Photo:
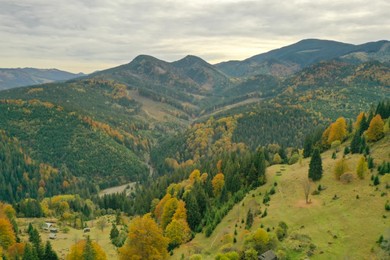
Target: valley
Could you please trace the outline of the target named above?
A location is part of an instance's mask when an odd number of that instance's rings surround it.
[[[229,61],[213,65],[198,57],[189,55],[177,61],[167,62],[148,55],[140,55],[127,64],[67,80],[9,89],[0,92],[0,259],[22,259],[29,251],[40,259],[53,248],[60,259],[79,259],[88,253],[99,259],[253,259],[270,249],[281,259],[385,259],[389,251],[389,211],[390,131],[390,45],[387,40],[357,45],[323,40],[309,39],[241,61]],[[307,174],[316,155],[323,161],[319,180]],[[59,229],[55,239],[50,239],[51,233],[41,229],[47,220],[53,220]],[[310,187],[309,204],[305,200],[304,187]],[[149,232],[150,238],[145,240],[144,232]]]

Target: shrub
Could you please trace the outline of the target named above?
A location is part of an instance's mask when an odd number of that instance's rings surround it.
[[[347,184],[353,181],[354,178],[352,173],[348,172],[345,173],[340,176],[340,181],[346,184]]]

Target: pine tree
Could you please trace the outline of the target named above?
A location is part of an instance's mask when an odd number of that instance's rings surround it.
[[[304,158],[310,157],[312,152],[312,148],[313,144],[312,143],[312,139],[310,135],[308,135],[305,137],[304,144],[304,150],[303,154]]]
[[[254,219],[253,213],[252,213],[251,209],[249,209],[247,214],[246,225],[246,229],[250,229],[252,227]]]
[[[359,129],[359,135],[361,136],[364,132],[365,131],[367,130],[369,126],[369,122],[368,122],[366,117],[364,113],[363,116],[360,122]]]
[[[86,260],[94,260],[96,257],[95,252],[93,248],[92,243],[89,236],[87,236],[85,247],[83,253],[83,259]]]
[[[361,145],[361,138],[359,134],[359,131],[355,131],[355,133],[352,139],[350,149],[351,147],[351,152],[352,154],[357,153],[361,152],[360,151]]]
[[[198,226],[199,225],[201,220],[201,216],[199,210],[199,206],[196,199],[192,193],[193,192],[190,192],[185,199],[186,206],[187,210],[187,221],[191,229],[191,230],[195,231]]]
[[[59,259],[56,253],[52,248],[50,241],[48,241],[46,242],[45,251],[43,256],[43,260],[57,260]]]
[[[110,232],[110,240],[112,241],[118,237],[119,233],[119,232],[116,225],[113,223],[112,226],[112,228]]]
[[[309,166],[309,171],[308,175],[309,179],[313,180],[314,181],[320,180],[322,177],[323,170],[322,167],[322,162],[320,152],[318,148],[315,148],[313,152]]]

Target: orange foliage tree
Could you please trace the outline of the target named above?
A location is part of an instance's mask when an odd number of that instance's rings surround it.
[[[125,260],[154,260],[163,259],[167,258],[168,254],[167,249],[168,243],[168,239],[163,235],[163,231],[151,217],[150,214],[147,214],[142,217],[138,217],[134,218],[129,227],[128,239],[123,247],[119,249],[119,258]]]
[[[368,142],[369,141],[376,141],[380,139],[384,136],[384,123],[380,115],[378,113],[371,121],[369,127],[366,133]]]
[[[68,260],[91,259],[98,260],[105,260],[108,258],[107,257],[100,245],[93,241],[89,240],[89,236],[86,240],[81,240],[72,246],[69,253],[66,258]]]
[[[5,217],[1,218],[0,219],[0,247],[7,250],[8,248],[16,242],[16,238],[15,234],[13,230],[13,227],[11,223],[8,218],[3,218]]]
[[[345,138],[347,135],[347,124],[345,118],[341,117],[331,124],[328,139],[328,144],[330,144],[333,142],[338,140],[342,142]]]

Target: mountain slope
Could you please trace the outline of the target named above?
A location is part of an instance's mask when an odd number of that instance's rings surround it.
[[[236,77],[241,77],[259,74],[269,74],[279,76],[287,76],[317,62],[339,58],[342,58],[356,62],[361,62],[368,61],[372,59],[382,59],[379,61],[389,61],[389,57],[390,51],[388,47],[389,41],[383,41],[368,43],[360,45],[354,45],[333,41],[313,39],[306,39],[291,45],[262,54],[256,55],[242,61],[229,61],[216,64],[216,67],[228,75]],[[366,57],[359,60],[358,55]]]
[[[311,203],[306,205],[302,184],[307,177],[309,163],[309,159],[304,159],[301,165],[297,163],[293,165],[275,165],[267,168],[267,184],[249,192],[244,199],[236,204],[232,209],[222,220],[210,237],[206,237],[204,233],[197,234],[192,241],[175,250],[170,259],[179,259],[183,254],[186,259],[195,254],[199,254],[205,259],[214,259],[217,254],[232,251],[239,251],[243,249],[246,237],[260,227],[272,234],[276,234],[279,222],[284,221],[288,227],[287,237],[281,241],[273,242],[276,247],[275,252],[286,255],[293,259],[307,258],[314,259],[338,259],[342,258],[363,259],[388,259],[388,253],[379,248],[376,242],[380,236],[389,237],[388,213],[384,206],[390,198],[386,187],[389,181],[389,174],[380,177],[382,182],[377,186],[372,186],[371,173],[367,173],[364,180],[360,180],[355,173],[358,160],[361,155],[347,155],[345,159],[354,177],[351,183],[346,184],[335,179],[333,172],[337,160],[332,159],[332,150],[321,154],[324,172],[322,180],[311,184],[311,191],[315,191],[320,183],[325,189],[318,194],[309,196]],[[372,156],[378,164],[388,160],[390,135],[377,143],[372,145]],[[245,225],[249,208],[254,215],[254,221],[252,227],[248,230]],[[264,195],[274,187],[275,193],[267,204],[263,202]],[[343,154],[337,153],[337,159],[341,158]],[[267,209],[267,215],[262,215]],[[375,169],[373,175],[378,174]]]
[[[83,76],[85,74],[79,73],[80,74],[75,74],[55,69],[46,69],[24,68],[16,68],[14,69],[0,69],[0,90],[5,89],[24,86],[41,84],[46,83],[57,81],[63,81]]]

